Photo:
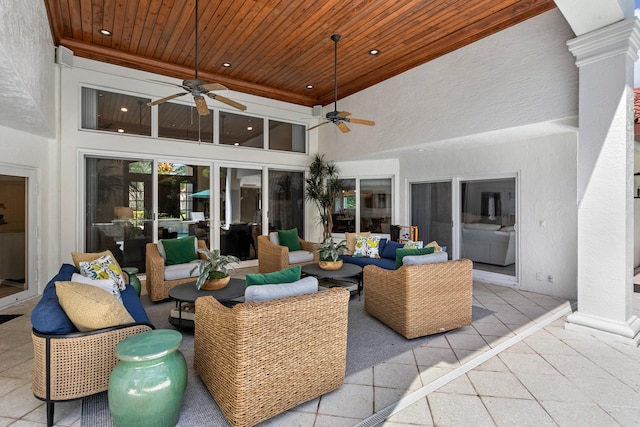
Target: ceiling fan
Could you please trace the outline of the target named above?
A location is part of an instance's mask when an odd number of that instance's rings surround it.
[[[337,106],[338,93],[337,82],[337,46],[341,36],[338,34],[331,35],[331,39],[334,43],[334,111],[329,112],[325,115],[327,121],[311,127],[307,130],[311,130],[327,123],[333,123],[344,133],[350,132],[350,130],[346,123],[350,123],[361,124],[370,126],[374,126],[375,122],[373,121],[348,117],[352,113],[345,111],[338,111]]]
[[[242,111],[246,110],[246,106],[230,99],[217,94],[212,93],[211,91],[224,90],[228,88],[218,83],[206,83],[198,79],[198,0],[196,0],[195,7],[195,78],[191,79],[183,80],[182,84],[177,84],[154,80],[153,81],[160,83],[183,88],[184,92],[178,93],[147,103],[148,107],[160,104],[170,100],[190,93],[193,95],[195,104],[199,115],[209,115],[209,110],[204,97],[205,95],[213,99],[238,109]]]

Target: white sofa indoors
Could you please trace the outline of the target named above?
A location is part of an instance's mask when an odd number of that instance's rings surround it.
[[[502,226],[498,224],[474,223],[462,223],[462,252],[461,257],[470,259],[475,262],[504,266],[515,263],[515,233],[514,226]]]

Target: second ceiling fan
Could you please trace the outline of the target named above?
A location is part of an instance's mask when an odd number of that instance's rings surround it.
[[[346,111],[338,111],[337,106],[338,93],[337,76],[337,46],[341,36],[338,34],[331,35],[331,39],[334,43],[334,111],[329,112],[325,115],[327,121],[311,127],[307,130],[311,130],[327,123],[333,123],[344,133],[350,132],[350,130],[346,123],[352,123],[372,126],[376,125],[374,121],[354,118],[350,118],[351,113]]]
[[[195,75],[194,79],[189,79],[183,80],[182,84],[177,84],[154,80],[159,83],[181,87],[185,91],[172,95],[147,103],[148,106],[152,106],[157,105],[178,97],[191,93],[193,97],[199,115],[209,115],[209,110],[206,101],[204,97],[205,95],[213,99],[238,109],[242,111],[246,110],[246,106],[230,99],[217,94],[212,93],[211,91],[222,90],[228,90],[224,85],[217,83],[206,83],[198,79],[198,0],[196,0],[195,5]]]

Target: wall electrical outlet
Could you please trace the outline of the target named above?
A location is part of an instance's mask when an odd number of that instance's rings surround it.
[[[548,277],[548,282],[553,283],[554,281],[553,275],[551,274],[549,274]]]
[[[541,281],[542,281],[542,273],[540,272],[536,272],[536,280]]]

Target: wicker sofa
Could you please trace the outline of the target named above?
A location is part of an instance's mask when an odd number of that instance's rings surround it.
[[[194,368],[205,384],[232,426],[252,426],[294,407],[340,387],[344,381],[346,362],[347,320],[349,292],[341,287],[323,291],[265,301],[238,304],[230,309],[209,296],[196,299],[194,342]]]
[[[309,252],[315,249],[318,244],[298,238],[302,249],[301,251],[290,252],[288,248],[273,242],[272,239],[277,238],[277,236],[263,235],[258,236],[258,259],[259,263],[258,268],[260,273],[268,273],[282,270],[294,265],[302,265],[320,262],[318,253],[309,254]]]
[[[46,286],[41,299],[31,312],[32,338],[34,353],[34,367],[32,389],[34,396],[46,402],[47,426],[53,425],[54,411],[54,402],[78,399],[107,390],[110,374],[118,360],[115,354],[115,347],[118,342],[131,335],[153,329],[135,290],[131,285],[127,285],[126,290],[121,292],[122,302],[135,321],[135,323],[101,329],[89,332],[78,332],[64,312],[57,299],[55,287],[55,281],[69,281],[74,273],[79,271],[72,265],[63,263],[57,275],[52,278]]]
[[[157,243],[147,243],[146,248],[146,288],[151,301],[159,301],[169,298],[168,291],[176,286],[191,281],[195,281],[195,277],[198,273],[196,270],[191,276],[190,272],[193,267],[191,264],[182,264],[166,268],[164,258],[160,255]],[[202,240],[197,240],[198,249],[207,249],[206,242]],[[168,278],[166,273],[170,270],[174,271],[172,278]]]
[[[404,265],[396,270],[388,270],[372,265],[364,267],[365,310],[400,334],[409,339],[443,332],[465,326],[470,325],[472,320],[472,263],[468,258],[420,265]]]

